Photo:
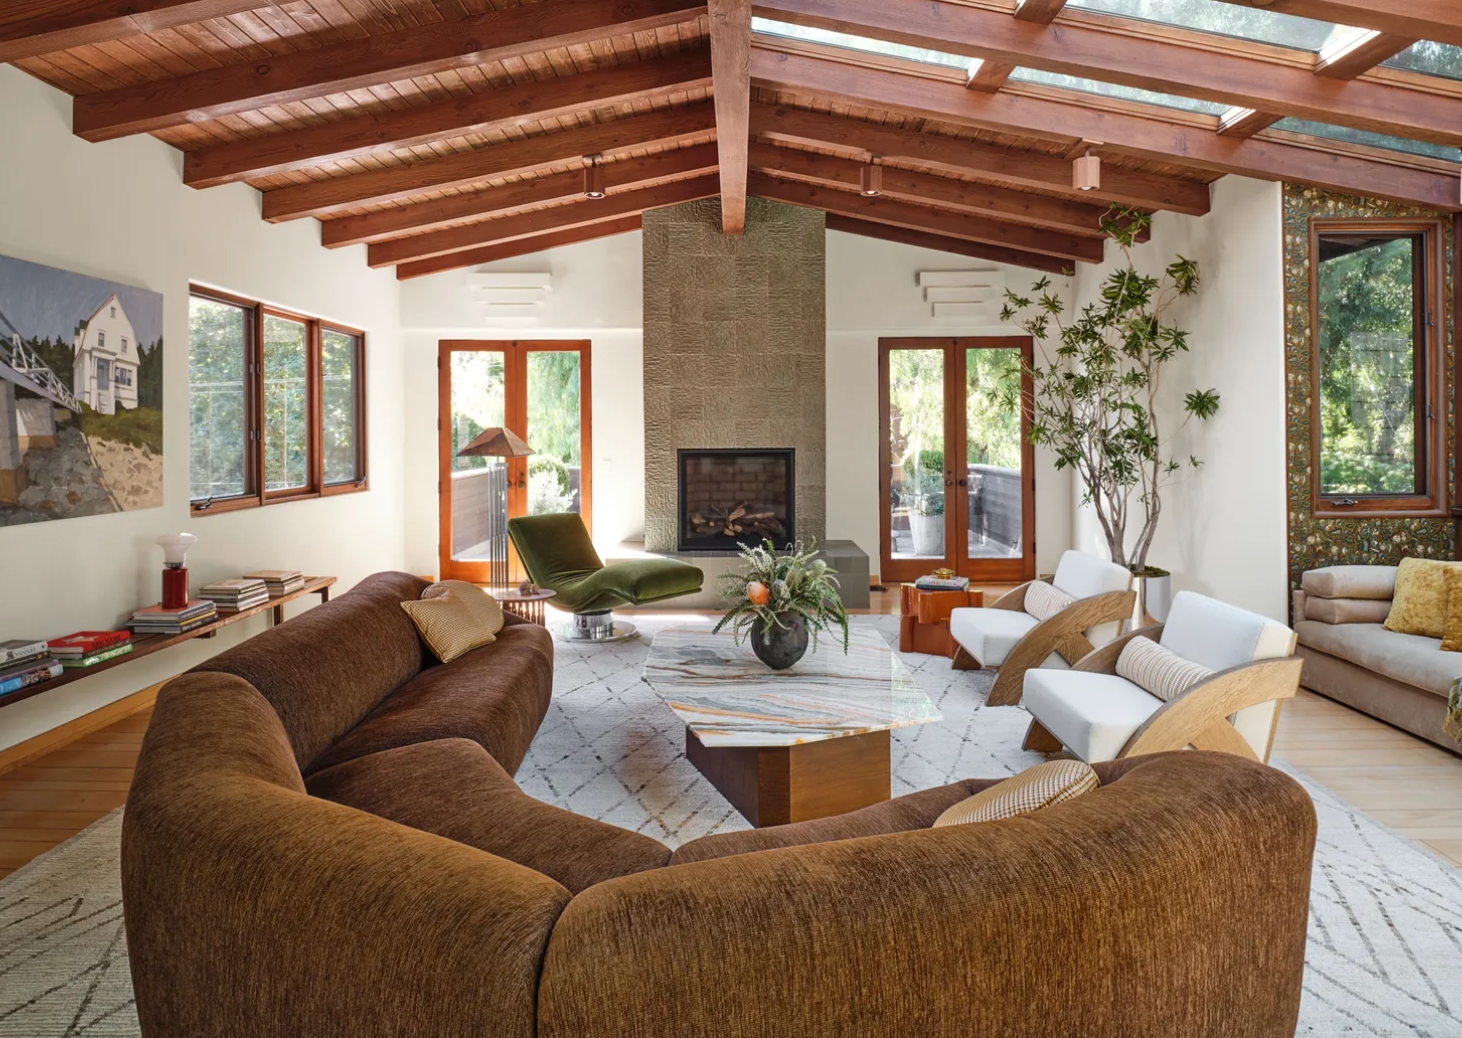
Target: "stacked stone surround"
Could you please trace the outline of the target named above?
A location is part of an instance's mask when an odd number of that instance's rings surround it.
[[[825,224],[822,212],[760,199],[749,199],[745,235],[728,237],[720,231],[720,200],[714,198],[646,212],[643,217],[645,480],[645,549],[654,552],[674,552],[677,540],[677,450],[701,448],[793,448],[796,452],[796,522],[799,539],[826,539],[825,354]]]

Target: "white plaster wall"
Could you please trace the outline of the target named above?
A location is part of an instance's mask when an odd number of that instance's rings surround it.
[[[0,164],[0,254],[156,290],[165,296],[165,504],[155,509],[0,529],[0,638],[61,635],[77,629],[116,626],[138,605],[158,600],[161,553],[152,543],[161,533],[189,530],[201,539],[189,558],[193,586],[256,567],[290,567],[340,575],[339,591],[371,572],[403,565],[403,423],[399,293],[391,271],[369,271],[361,247],[330,252],[320,247],[314,220],[271,226],[261,221],[259,194],[243,184],[196,192],[181,183],[182,154],[146,136],[92,145],[70,134],[71,98],[6,65],[0,68],[0,138],[10,143]],[[188,507],[188,288],[190,279],[365,329],[368,337],[369,492],[192,519]],[[263,616],[242,623],[211,640],[197,641],[0,709],[0,747],[11,745],[185,669],[265,626]]]
[[[1281,185],[1231,176],[1214,183],[1211,214],[1201,218],[1159,212],[1149,242],[1136,246],[1133,256],[1142,271],[1157,274],[1178,254],[1200,264],[1200,292],[1173,309],[1173,318],[1190,331],[1190,351],[1165,366],[1159,418],[1169,430],[1182,423],[1181,400],[1190,389],[1216,388],[1222,397],[1219,413],[1207,422],[1192,422],[1173,440],[1172,456],[1197,456],[1204,463],[1198,471],[1164,493],[1162,514],[1148,563],[1173,571],[1174,590],[1191,589],[1279,619],[1286,619],[1285,391],[1283,320]],[[1112,271],[1117,250],[1108,245],[1108,262],[1101,267],[1081,266],[1074,285],[1078,307],[1096,298],[1102,278]],[[1106,543],[1089,507],[1078,509],[1074,524],[1081,549],[1106,556]]]

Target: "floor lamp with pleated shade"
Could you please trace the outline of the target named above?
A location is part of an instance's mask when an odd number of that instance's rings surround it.
[[[495,486],[491,505],[489,541],[491,545],[489,563],[489,583],[495,587],[507,586],[507,494],[506,471],[504,479]],[[510,430],[500,427],[486,428],[466,446],[457,452],[458,457],[496,457],[505,459],[529,456],[535,453],[530,446]]]

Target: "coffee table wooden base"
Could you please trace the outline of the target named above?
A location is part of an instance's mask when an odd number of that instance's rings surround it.
[[[889,800],[891,788],[890,731],[885,730],[785,747],[705,747],[688,727],[686,731],[686,757],[754,827],[763,827],[832,816]]]

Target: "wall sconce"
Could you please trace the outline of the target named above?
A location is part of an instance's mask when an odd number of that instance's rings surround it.
[[[1081,191],[1091,191],[1100,187],[1101,179],[1101,161],[1099,156],[1094,156],[1089,152],[1075,159],[1073,163],[1073,189]]]
[[[584,171],[584,196],[589,199],[603,199],[606,195],[603,168],[597,164],[599,156],[589,156],[589,164]]]
[[[863,166],[860,172],[860,194],[866,197],[875,197],[880,195],[882,190],[882,170],[875,157]]]

